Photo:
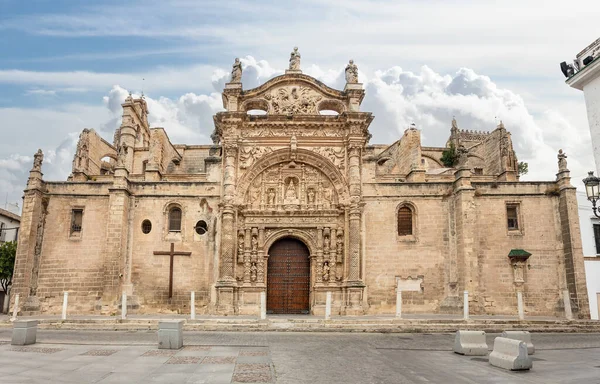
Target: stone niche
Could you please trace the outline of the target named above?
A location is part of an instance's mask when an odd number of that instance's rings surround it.
[[[508,257],[510,261],[513,272],[513,276],[515,285],[519,286],[525,283],[525,268],[528,259],[532,254],[522,249],[513,249],[509,252]]]

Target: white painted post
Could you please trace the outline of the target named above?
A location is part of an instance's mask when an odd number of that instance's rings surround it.
[[[124,320],[127,318],[127,294],[124,292],[123,291],[122,298],[122,308],[121,319]]]
[[[402,316],[402,291],[399,289],[397,289],[396,302],[396,316],[397,318],[401,318]]]
[[[12,318],[11,317],[10,321],[15,321],[17,318],[18,309],[19,305],[19,294],[16,294],[14,304]]]
[[[466,289],[464,292],[464,311],[463,318],[464,320],[468,320],[469,318],[469,305],[468,296],[468,292]]]
[[[326,294],[326,301],[325,316],[325,320],[330,320],[331,316],[331,306],[332,298],[331,293],[329,290]]]
[[[570,295],[568,290],[564,290],[563,293],[564,306],[565,310],[565,315],[567,320],[572,320],[573,318],[571,304],[570,299]]]
[[[191,314],[190,316],[191,320],[195,320],[196,319],[195,302],[195,293],[193,290],[191,293],[191,301],[190,306],[191,310]]]
[[[519,320],[524,320],[524,312],[523,301],[522,292],[518,291],[520,292],[517,292],[518,306],[518,314]]]
[[[66,321],[67,315],[68,295],[69,294],[65,290],[63,300],[62,315],[61,319]]]
[[[261,320],[265,320],[266,318],[266,292],[262,291],[264,292],[260,292],[260,318]]]

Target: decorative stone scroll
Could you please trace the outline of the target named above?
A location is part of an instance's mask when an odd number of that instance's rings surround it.
[[[345,165],[345,151],[343,147],[336,148],[330,147],[314,147],[309,149],[331,160],[334,165],[339,169],[343,169]]]
[[[266,147],[253,146],[249,147],[240,147],[239,162],[239,168],[244,169],[251,167],[254,162],[261,157],[268,153],[272,152],[274,150],[270,147]]]

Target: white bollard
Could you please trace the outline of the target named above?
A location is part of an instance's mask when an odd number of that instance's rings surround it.
[[[67,315],[68,295],[69,294],[65,290],[63,300],[62,315],[61,319],[66,321]]]
[[[266,291],[265,293],[264,291],[260,293],[260,318],[261,320],[265,320],[266,318]]]
[[[463,297],[464,303],[464,309],[463,318],[464,320],[468,320],[469,318],[469,305],[468,296],[468,292],[466,289],[464,292],[464,299]]]
[[[519,320],[524,320],[524,312],[523,301],[522,292],[517,292],[518,308],[518,314]]]
[[[191,301],[190,306],[191,310],[191,314],[190,316],[191,320],[195,320],[196,316],[195,305],[195,293],[193,290],[191,293]]]
[[[325,320],[330,320],[331,316],[331,303],[332,299],[331,292],[329,291],[327,292],[326,293],[326,301],[325,316]]]
[[[568,320],[572,320],[573,318],[571,304],[570,299],[570,295],[568,290],[564,290],[563,293],[564,306],[566,319]]]
[[[397,291],[396,304],[396,316],[397,318],[401,318],[402,316],[402,291],[398,289]]]
[[[122,295],[122,308],[121,319],[124,320],[126,319],[127,315],[127,294],[124,292]]]
[[[18,308],[19,306],[19,294],[16,294],[15,297],[14,305],[13,310],[12,318],[9,320],[14,321],[17,319]]]

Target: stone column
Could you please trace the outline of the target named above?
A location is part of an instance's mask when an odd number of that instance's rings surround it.
[[[267,251],[264,249],[265,243],[264,235],[265,229],[264,227],[259,227],[258,232],[258,261],[257,282],[264,284],[265,278],[264,280],[265,272],[265,255]]]
[[[323,254],[323,227],[318,227],[317,230],[317,239],[316,264],[315,268],[316,278],[315,280],[317,284],[322,284],[322,276]]]
[[[234,309],[234,287],[237,285],[234,277],[234,249],[236,233],[234,228],[235,224],[235,212],[233,204],[234,200],[236,180],[235,164],[238,150],[236,144],[232,143],[224,143],[223,171],[223,202],[221,208],[222,215],[221,236],[221,252],[219,274],[219,279],[217,283],[218,297],[218,304],[217,311],[224,313],[233,313]]]

